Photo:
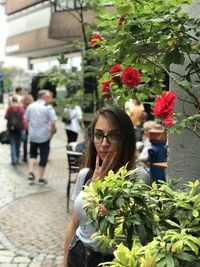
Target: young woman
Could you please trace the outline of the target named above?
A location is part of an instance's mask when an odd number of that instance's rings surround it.
[[[135,148],[136,150],[134,128],[129,116],[123,110],[112,107],[104,107],[100,109],[89,130],[90,139],[83,162],[83,167],[78,175],[74,193],[72,198],[75,200],[74,211],[70,222],[67,228],[65,239],[65,246],[64,250],[63,267],[96,267],[99,263],[112,260],[113,256],[111,252],[110,253],[103,251],[98,246],[98,241],[94,239],[91,239],[91,235],[96,231],[95,225],[86,225],[87,219],[87,215],[83,208],[85,202],[82,201],[83,193],[81,192],[88,170],[92,170],[91,178],[88,183],[92,182],[97,179],[103,179],[107,175],[109,170],[117,171],[121,167],[128,163],[128,169],[131,169],[135,167]],[[148,173],[142,169],[137,173],[144,179],[145,183],[149,183],[149,178]]]

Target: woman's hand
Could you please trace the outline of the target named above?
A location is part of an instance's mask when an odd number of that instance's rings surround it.
[[[108,214],[108,210],[103,204],[99,204],[99,214],[100,216],[104,216]]]
[[[99,179],[103,180],[106,175],[107,175],[110,170],[114,169],[118,156],[118,152],[108,152],[110,153],[106,153],[106,154],[100,167],[100,158],[98,154],[97,153],[95,168],[93,175],[92,180],[93,181],[97,179]]]

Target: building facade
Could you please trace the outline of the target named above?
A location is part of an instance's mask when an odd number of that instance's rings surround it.
[[[60,1],[40,0],[5,0],[5,12],[7,16],[8,30],[8,34],[5,51],[7,56],[24,57],[28,59],[28,69],[43,71],[48,69],[57,64],[57,57],[61,54],[67,54],[69,59],[68,64],[69,69],[80,67],[81,57],[81,46],[82,34],[81,25],[75,17],[75,9],[79,8],[74,0],[68,1],[58,0]],[[84,12],[85,21],[89,23],[95,23],[95,15],[90,11]]]

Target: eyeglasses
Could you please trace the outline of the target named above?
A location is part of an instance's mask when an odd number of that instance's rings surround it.
[[[117,133],[112,133],[106,134],[98,132],[90,132],[89,135],[94,143],[99,144],[97,143],[102,143],[104,138],[106,138],[108,143],[111,144],[115,144],[119,142],[122,138],[121,134]]]

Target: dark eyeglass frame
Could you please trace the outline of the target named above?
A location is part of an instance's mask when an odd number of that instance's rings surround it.
[[[95,144],[99,144],[103,142],[104,138],[106,138],[107,142],[110,144],[116,144],[122,140],[122,135],[119,133],[111,133],[105,134],[102,132],[89,132],[89,135],[91,139]],[[113,140],[109,138],[111,136],[116,136],[116,141],[113,142]],[[101,136],[101,139],[97,141],[96,139],[95,141],[95,134],[96,135],[98,135],[98,137],[96,137],[97,138]]]

